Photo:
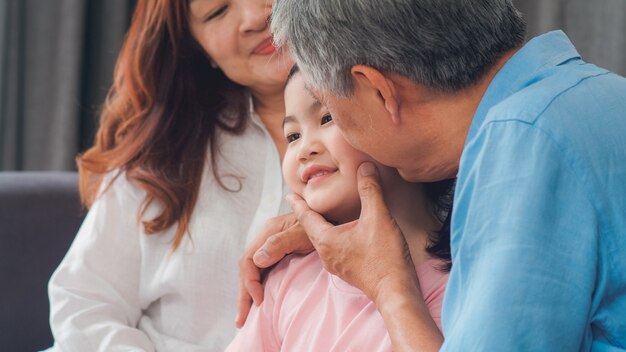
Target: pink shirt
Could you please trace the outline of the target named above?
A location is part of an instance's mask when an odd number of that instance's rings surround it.
[[[371,300],[361,291],[323,269],[319,256],[314,252],[305,256],[290,256],[283,260],[270,272],[265,285],[264,302],[258,307],[253,305],[246,322],[226,351],[392,351],[392,345],[382,318]],[[441,261],[431,259],[416,268],[422,292],[431,314],[440,329],[441,307],[448,274],[440,271],[435,268]]]

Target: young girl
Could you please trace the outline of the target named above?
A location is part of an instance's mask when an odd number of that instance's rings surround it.
[[[284,259],[270,273],[267,278],[263,303],[251,310],[245,324],[226,351],[261,351],[392,351],[392,346],[383,321],[374,304],[360,291],[323,269],[319,256],[314,252],[305,256],[291,256]],[[351,222],[359,217],[360,203],[356,182],[356,170],[361,163],[373,159],[349,145],[334,124],[332,117],[305,89],[302,77],[294,69],[285,89],[286,115],[283,128],[288,145],[283,162],[283,175],[291,190],[303,197],[311,208],[336,224]],[[425,301],[436,324],[440,327],[440,310],[448,275],[449,257],[435,258],[428,253],[427,248],[432,247],[431,234],[441,227],[432,205],[427,199],[422,185],[405,182],[398,174],[396,170],[378,165],[389,209],[406,237]]]

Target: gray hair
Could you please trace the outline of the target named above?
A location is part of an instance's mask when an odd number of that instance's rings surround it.
[[[510,0],[274,0],[271,29],[277,46],[287,44],[306,79],[313,87],[329,91],[340,96],[351,96],[352,89],[351,67],[358,64],[368,65],[382,71],[399,74],[429,88],[449,92],[457,91],[476,83],[503,53],[523,43],[526,25]]]

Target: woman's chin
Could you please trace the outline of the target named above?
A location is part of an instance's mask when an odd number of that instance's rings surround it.
[[[258,74],[263,76],[270,82],[280,82],[284,84],[294,62],[289,58],[285,58],[278,55],[269,55],[267,56],[263,56],[256,58],[254,65],[255,65],[254,69]]]

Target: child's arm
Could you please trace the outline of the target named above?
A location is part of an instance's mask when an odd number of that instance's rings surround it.
[[[140,233],[136,212],[139,201],[135,203],[130,195],[133,191],[122,175],[94,204],[90,211],[66,256],[53,275],[49,284],[49,290],[51,313],[51,326],[57,347],[64,351],[107,351],[116,350],[153,351],[154,347],[149,338],[136,327],[142,314],[139,296],[139,285],[141,260],[139,243]]]

